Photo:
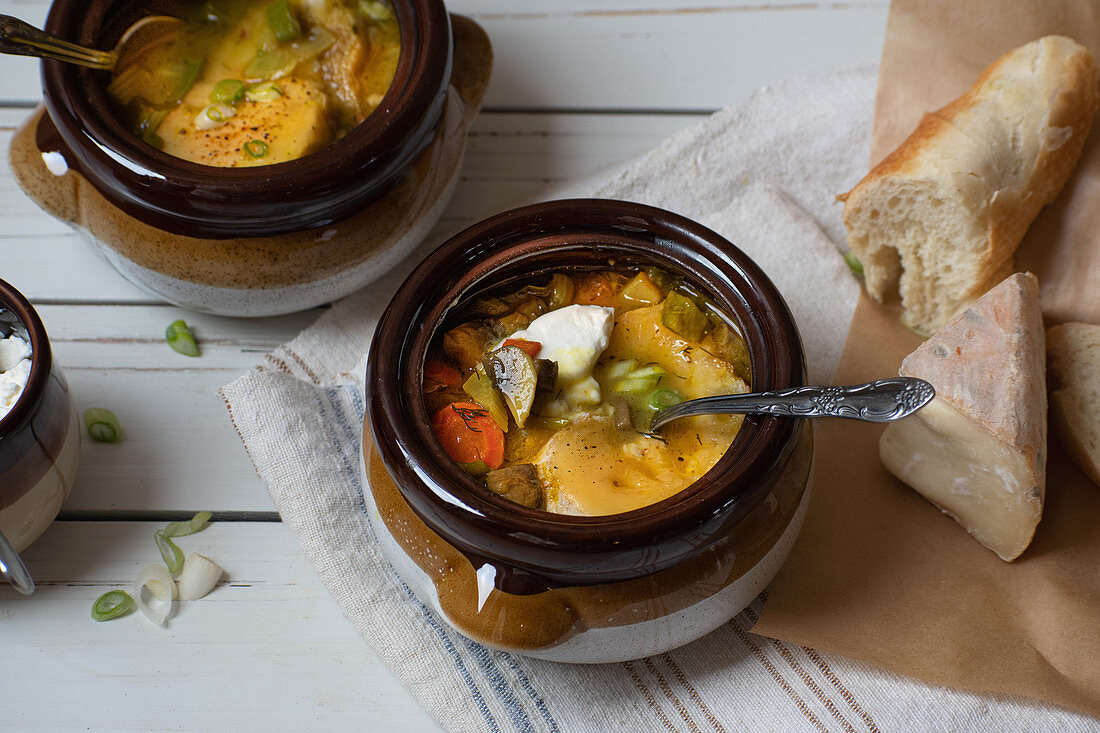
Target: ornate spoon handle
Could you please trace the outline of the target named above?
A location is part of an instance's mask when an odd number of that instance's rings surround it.
[[[655,417],[651,428],[655,430],[672,420],[688,416],[708,414],[765,414],[795,417],[839,417],[872,422],[889,422],[905,417],[927,404],[936,395],[933,386],[924,380],[906,377],[895,377],[852,386],[810,386],[766,392],[708,397],[688,401],[660,410]]]

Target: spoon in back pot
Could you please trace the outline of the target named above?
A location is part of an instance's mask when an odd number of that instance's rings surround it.
[[[663,409],[656,413],[651,429],[655,431],[672,420],[689,416],[711,414],[765,414],[794,417],[839,417],[879,423],[891,422],[912,414],[928,403],[936,394],[931,384],[921,379],[906,377],[895,377],[857,385],[843,386],[808,386],[766,392],[706,397],[687,401]]]
[[[178,35],[185,25],[181,19],[162,15],[148,16],[137,21],[126,30],[112,51],[103,51],[89,48],[63,40],[10,16],[0,14],[0,53],[45,58],[102,70],[113,70],[117,75],[123,69],[140,62],[149,51],[170,41]]]

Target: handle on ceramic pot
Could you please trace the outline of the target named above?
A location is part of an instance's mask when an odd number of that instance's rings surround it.
[[[488,87],[493,61],[492,47],[485,31],[477,23],[466,17],[452,14],[452,34],[454,45],[454,59],[452,71],[451,83],[461,96],[470,110],[479,110]]]
[[[35,591],[35,584],[20,556],[9,542],[2,532],[0,532],[0,572],[6,580],[22,594],[29,595]]]

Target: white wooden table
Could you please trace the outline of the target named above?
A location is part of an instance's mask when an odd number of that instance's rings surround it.
[[[217,390],[312,322],[319,311],[268,319],[238,320],[193,314],[159,303],[114,272],[68,229],[43,213],[20,192],[6,166],[0,172],[0,273],[39,308],[79,408],[105,406],[117,412],[126,435],[120,444],[83,443],[79,479],[59,519],[24,555],[39,587],[30,599],[0,586],[1,729],[193,730],[435,730],[436,726],[353,631],[279,519],[230,422]],[[738,103],[754,89],[793,76],[820,73],[878,60],[885,28],[888,0],[806,3],[781,0],[448,0],[449,10],[476,18],[491,36],[497,60],[485,110],[473,127],[461,183],[440,227],[472,222],[553,181],[583,175],[641,152],[723,105]],[[154,529],[200,510],[214,511],[216,524],[179,544],[215,557],[228,571],[228,579],[204,600],[185,604],[165,631],[137,615],[109,623],[92,622],[90,603],[106,589],[129,586],[141,566],[159,559],[152,540]],[[6,148],[13,129],[40,99],[38,63],[30,59],[0,56],[0,145]],[[201,359],[182,358],[163,344],[164,327],[181,316],[190,322],[204,347]],[[49,0],[0,0],[0,11],[42,25]]]

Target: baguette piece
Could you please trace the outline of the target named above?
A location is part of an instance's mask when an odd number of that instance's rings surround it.
[[[1041,518],[1044,499],[1047,429],[1044,336],[1037,279],[1029,273],[1012,275],[976,301],[974,305],[926,341],[903,361],[899,374],[923,378],[933,384],[937,393],[934,400],[914,415],[889,425],[880,439],[880,455],[886,468],[962,525],[977,540],[1008,562],[1025,551]]]
[[[862,262],[867,292],[881,303],[900,278],[900,293],[907,325],[924,335],[934,332],[1012,271],[1014,251],[1041,208],[1056,197],[1079,158],[1099,102],[1097,63],[1085,47],[1064,36],[1046,36],[1009,52],[988,67],[970,90],[941,110],[925,115],[914,132],[847,194],[842,195],[849,248]]]
[[[1047,353],[1051,388],[1050,401],[1051,419],[1062,443],[1083,472],[1100,485],[1100,326],[1081,323],[1067,323],[1050,328],[1047,333]]]

